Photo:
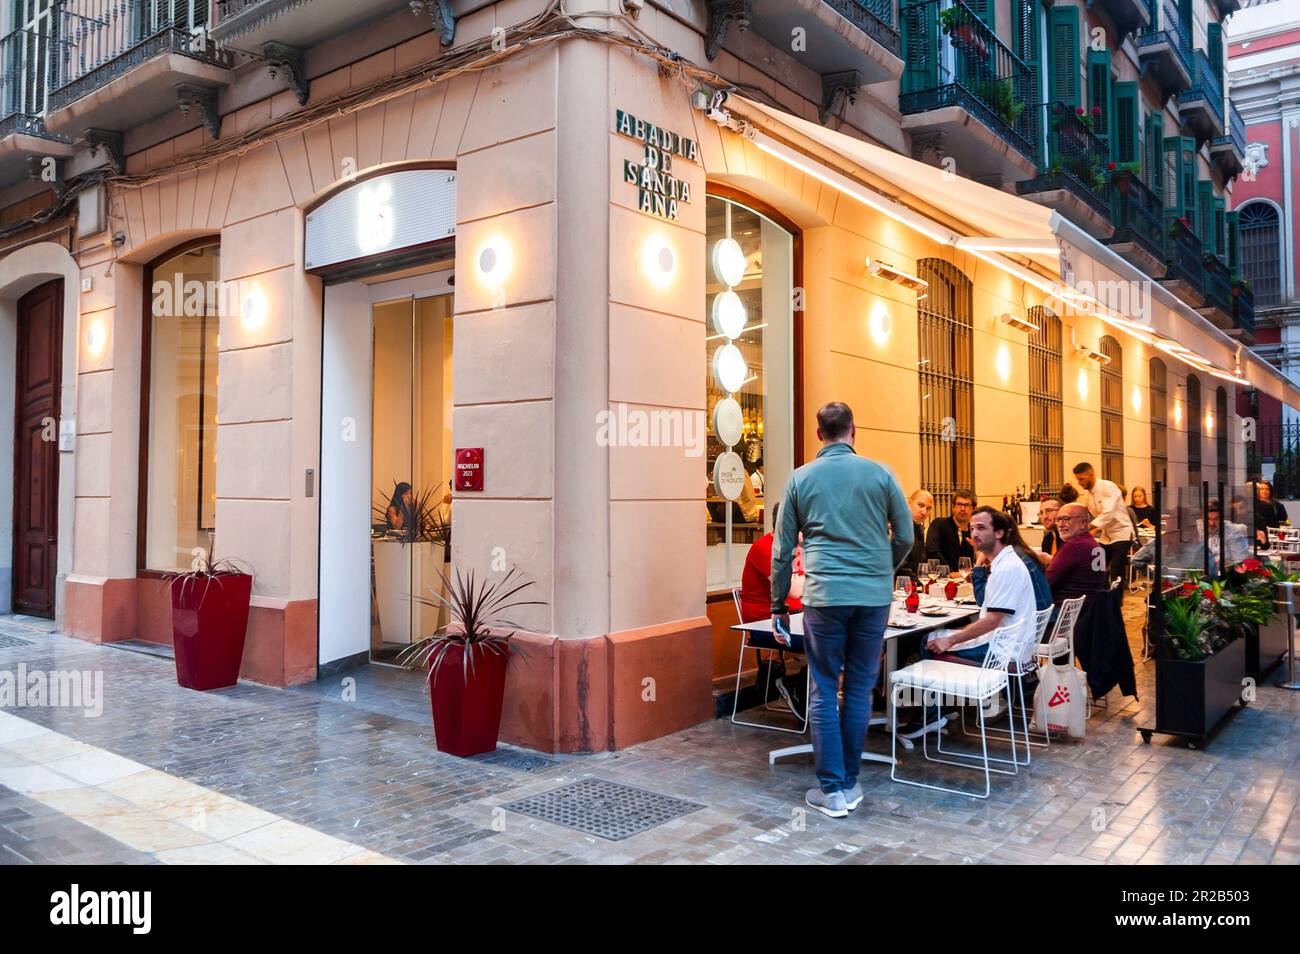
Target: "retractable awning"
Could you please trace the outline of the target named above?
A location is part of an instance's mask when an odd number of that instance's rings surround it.
[[[1158,349],[1195,371],[1254,388],[1300,410],[1300,390],[1276,368],[1215,326],[1153,279],[1054,211],[1024,199],[965,178],[957,171],[940,169],[732,93],[713,118],[730,126],[763,150],[941,243],[966,251],[1041,289],[1073,309],[1093,314],[1107,324]],[[1124,313],[1097,291],[1123,285],[1133,288],[1139,297]]]

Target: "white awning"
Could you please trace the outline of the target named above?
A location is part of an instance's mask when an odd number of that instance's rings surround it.
[[[941,243],[969,252],[1100,318],[1116,329],[1149,344],[1196,371],[1254,388],[1300,410],[1300,389],[1275,368],[1177,298],[1156,281],[1054,211],[1030,201],[927,164],[732,93],[723,107],[733,118],[733,125],[759,147]],[[1130,285],[1142,297],[1137,311],[1116,311],[1105,296],[1091,296],[1089,289],[1110,288],[1118,284]]]

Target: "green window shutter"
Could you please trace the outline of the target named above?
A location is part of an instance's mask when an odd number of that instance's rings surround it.
[[[1196,211],[1195,230],[1200,238],[1204,250],[1212,254],[1216,252],[1215,244],[1217,235],[1214,225],[1214,195],[1212,182],[1206,181],[1196,181]]]
[[[1141,159],[1141,117],[1140,100],[1137,81],[1115,83],[1113,87],[1114,117],[1110,128],[1111,142],[1111,159],[1117,163],[1138,163]]]
[[[1159,110],[1148,113],[1145,143],[1145,151],[1142,158],[1144,182],[1158,196],[1164,196],[1163,165],[1163,116]]]
[[[1051,7],[1049,21],[1050,41],[1048,45],[1051,59],[1049,96],[1052,101],[1059,101],[1072,108],[1081,106],[1079,46],[1080,24],[1079,8],[1073,6],[1065,7]]]
[[[906,93],[932,89],[938,86],[939,25],[930,6],[918,3],[902,6],[900,10],[900,32],[905,69],[902,79],[902,91]]]
[[[1226,262],[1228,255],[1228,244],[1226,210],[1225,200],[1221,197],[1214,197],[1213,202],[1214,216],[1215,254]]]
[[[1193,0],[1178,0],[1178,27],[1190,45],[1193,34]]]
[[[1228,255],[1227,263],[1231,272],[1236,273],[1240,271],[1238,214],[1236,210],[1225,213],[1227,235]]]
[[[996,31],[995,16],[995,0],[966,0],[966,6],[991,30]]]
[[[1223,28],[1220,23],[1208,23],[1207,28],[1207,46],[1206,53],[1212,70],[1222,85],[1224,76]]]
[[[1098,51],[1089,49],[1087,56],[1088,82],[1088,108],[1092,117],[1095,133],[1113,154],[1111,134],[1113,128],[1111,89],[1111,53],[1107,50]]]
[[[1177,137],[1179,142],[1179,171],[1181,179],[1180,198],[1182,213],[1192,223],[1193,231],[1200,235],[1196,214],[1197,194],[1197,152],[1195,139],[1191,137]]]
[[[1012,47],[1014,54],[1022,60],[1029,68],[1032,79],[1031,102],[1036,103],[1040,100],[1039,74],[1041,69],[1040,52],[1040,44],[1038,38],[1038,18],[1039,0],[1012,0],[1013,9],[1012,18]]]

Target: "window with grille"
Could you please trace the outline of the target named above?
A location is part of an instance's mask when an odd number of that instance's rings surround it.
[[[1167,483],[1166,473],[1168,456],[1167,439],[1167,377],[1166,366],[1161,359],[1152,357],[1149,363],[1150,442],[1150,448],[1152,479]]]
[[[1062,324],[1060,319],[1047,308],[1036,306],[1028,310],[1028,320],[1039,328],[1028,339],[1031,484],[1054,491],[1063,485],[1062,392]]]
[[[1228,409],[1227,390],[1220,387],[1216,390],[1215,413],[1213,432],[1215,437],[1217,470],[1217,481],[1226,485],[1229,483],[1229,476]]]
[[[1280,266],[1281,262],[1279,217],[1276,208],[1265,202],[1251,202],[1243,206],[1238,212],[1239,245],[1242,277],[1250,282],[1255,306],[1260,308],[1281,304]]]
[[[1111,336],[1104,336],[1100,343],[1100,351],[1110,359],[1100,370],[1101,435],[1103,472],[1102,476],[1123,486],[1124,481],[1123,470],[1123,398],[1122,349],[1118,341]]]
[[[1188,482],[1194,487],[1199,486],[1202,481],[1201,463],[1202,407],[1200,383],[1194,375],[1189,375],[1187,379],[1187,448]]]
[[[930,284],[926,295],[918,301],[918,369],[920,404],[921,485],[935,496],[935,514],[949,514],[954,490],[974,486],[972,288],[970,280],[952,264],[935,258],[918,261],[919,276]]]

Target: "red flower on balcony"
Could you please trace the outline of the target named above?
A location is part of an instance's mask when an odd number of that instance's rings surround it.
[[[1076,107],[1075,114],[1081,116],[1085,114],[1084,108],[1080,106],[1081,107]]]
[[[1109,162],[1107,165],[1107,170],[1114,172],[1117,168],[1117,164],[1114,162]]]
[[[1091,111],[1092,115],[1095,117],[1100,117],[1102,113],[1102,109],[1098,106],[1094,106]]]

